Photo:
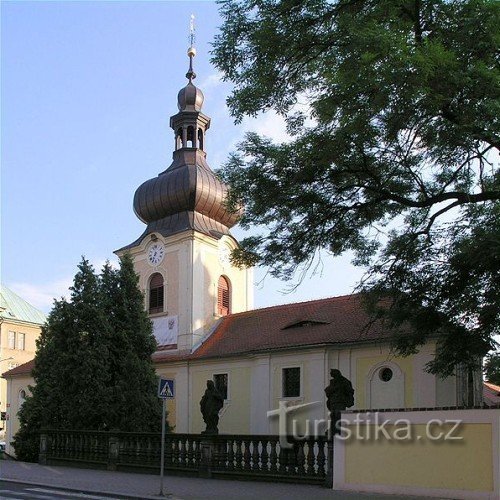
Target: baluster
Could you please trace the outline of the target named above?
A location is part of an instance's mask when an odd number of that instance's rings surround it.
[[[236,463],[235,464],[235,468],[240,471],[243,467],[242,461],[243,459],[242,446],[243,444],[241,440],[236,440],[235,443],[236,447],[235,458]]]
[[[256,471],[260,470],[259,458],[259,441],[258,439],[254,439],[253,441],[252,439],[252,448],[253,446],[252,455],[252,470]]]
[[[288,456],[287,452],[288,450],[280,446],[279,449],[279,460],[278,469],[279,473],[284,474],[287,472],[287,467],[288,459],[287,461]]]
[[[312,439],[307,442],[307,454],[306,458],[307,464],[307,475],[311,476],[315,476],[316,475],[315,466],[315,459],[314,452],[315,440]]]
[[[305,462],[304,445],[305,445],[304,441],[300,441],[302,442],[297,443],[298,447],[297,454],[297,471],[299,475],[305,475],[306,470],[305,467]]]
[[[230,470],[234,470],[235,466],[234,461],[234,450],[233,445],[234,447],[234,442],[231,438],[227,442],[227,469]]]
[[[181,438],[180,445],[181,443],[180,450],[179,459],[180,465],[184,466],[185,464],[186,455],[186,451],[185,438]]]
[[[264,472],[268,472],[269,467],[268,460],[269,456],[268,451],[268,439],[264,439],[260,442],[262,443],[261,460],[261,470]]]
[[[155,437],[151,435],[148,435],[147,439],[146,458],[146,463],[151,466],[156,466],[157,462],[157,458],[159,458],[157,455],[157,443]]]
[[[146,464],[150,464],[151,460],[151,454],[152,450],[151,441],[151,436],[149,435],[145,435],[145,436],[141,438],[141,457],[142,463]]]
[[[246,440],[243,440],[244,450],[243,455],[244,467],[243,465],[244,470],[251,470],[251,461],[250,446],[250,442],[248,439],[244,439]]]
[[[84,459],[87,458],[87,436],[84,434],[78,434],[77,436],[73,435],[69,435],[68,437],[69,443],[71,446],[71,442],[74,441],[75,437],[79,442],[78,454],[78,458]]]
[[[187,463],[186,465],[191,468],[194,464],[194,440],[192,440],[188,435],[187,440]]]
[[[196,468],[199,468],[201,464],[201,439],[196,439],[195,459],[195,463],[194,464]]]
[[[277,463],[278,457],[276,448],[277,446],[277,439],[274,438],[269,441],[270,445],[270,453],[269,457],[270,459],[270,463],[269,472],[274,473],[278,471]]]
[[[179,452],[177,450],[177,438],[173,436],[165,436],[165,454],[164,458],[165,462],[165,466],[176,467],[176,459],[179,455]],[[159,455],[161,460],[161,447]],[[161,438],[160,440],[160,446],[161,444]],[[160,465],[160,463],[157,464]]]
[[[228,464],[229,458],[229,446],[232,446],[231,441],[229,440],[224,439],[223,443],[221,443],[221,448],[222,446],[221,453],[221,465],[224,470],[227,470],[229,467],[229,462]]]
[[[296,473],[297,457],[297,443],[293,442],[293,447],[287,450],[288,456],[288,473],[291,475],[295,475]]]
[[[326,441],[320,440],[318,440],[318,447],[316,463],[317,463],[317,475],[320,477],[325,477],[326,473],[325,463],[326,465],[325,447]]]

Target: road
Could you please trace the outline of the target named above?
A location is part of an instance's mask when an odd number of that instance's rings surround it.
[[[0,499],[5,500],[57,500],[120,500],[127,497],[99,495],[62,489],[45,487],[29,484],[17,483],[6,481],[0,481]]]

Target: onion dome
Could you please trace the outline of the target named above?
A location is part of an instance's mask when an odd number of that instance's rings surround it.
[[[227,186],[219,180],[210,168],[206,160],[206,154],[204,150],[205,134],[210,125],[210,118],[201,112],[204,99],[203,92],[191,83],[195,76],[192,63],[195,52],[192,47],[187,51],[190,61],[189,70],[187,74],[188,83],[178,94],[178,113],[170,118],[170,124],[175,134],[175,147],[172,164],[157,176],[144,182],[137,190],[134,197],[134,212],[141,221],[147,224],[146,230],[139,239],[121,250],[139,245],[145,236],[155,231],[165,236],[188,230],[195,230],[217,239],[229,233],[229,229],[237,223],[240,214],[228,211],[225,206]]]
[[[191,228],[183,226],[180,220],[195,219],[199,222],[203,221],[202,232],[210,234],[211,229],[226,235],[230,227],[235,225],[238,219],[238,215],[228,211],[224,205],[227,189],[225,185],[217,178],[208,165],[203,155],[191,147],[191,151],[177,150],[174,155],[174,161],[168,169],[156,177],[145,182],[137,189],[134,198],[134,210],[137,216],[142,222],[153,225],[157,228],[162,228],[169,233]],[[192,229],[201,229],[192,225]]]
[[[201,90],[194,85],[190,81],[184,88],[179,91],[178,96],[178,107],[179,111],[201,111],[204,100],[204,96]]]

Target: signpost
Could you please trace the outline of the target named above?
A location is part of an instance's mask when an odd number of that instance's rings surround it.
[[[159,495],[163,497],[164,463],[165,441],[166,415],[166,399],[175,399],[175,383],[173,379],[166,379],[160,378],[158,386],[158,398],[162,399],[162,422],[161,445],[161,453],[160,476],[160,491]]]

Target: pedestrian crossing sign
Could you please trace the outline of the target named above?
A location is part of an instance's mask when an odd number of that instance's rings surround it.
[[[174,384],[174,379],[166,379],[160,378],[158,388],[158,397],[161,399],[175,399]]]

